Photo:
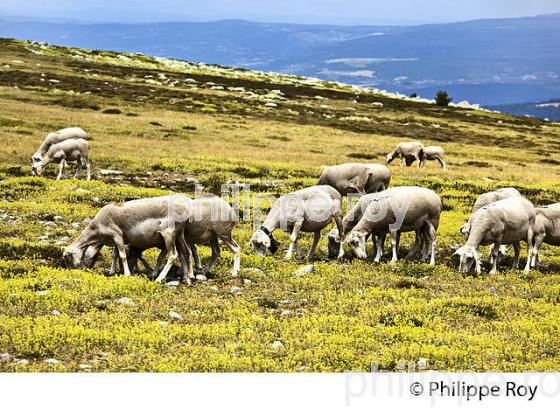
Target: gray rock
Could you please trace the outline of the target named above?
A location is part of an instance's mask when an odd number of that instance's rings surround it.
[[[100,171],[99,169],[99,174],[105,176],[122,175],[123,173],[122,171],[106,169],[101,169]]]
[[[182,320],[182,316],[179,313],[171,311],[170,313],[169,311],[169,317],[174,320]]]
[[[305,275],[305,274],[314,273],[316,272],[316,269],[314,265],[307,265],[305,266],[304,266],[295,271],[294,274],[299,277]]]
[[[230,293],[235,296],[238,296],[242,294],[243,292],[244,291],[240,288],[236,286],[234,286],[230,289]]]
[[[123,297],[118,300],[118,301],[120,304],[128,306],[135,306],[135,304],[132,300],[127,297]]]
[[[278,341],[273,342],[272,347],[275,350],[279,350],[283,348],[284,346],[284,344],[280,341],[276,340]]]
[[[62,313],[57,310],[54,310],[50,313],[55,316],[60,316],[61,314]]]
[[[0,354],[0,362],[8,362],[13,360],[13,356],[11,354],[7,353],[4,353]]]
[[[60,364],[60,361],[54,358],[49,358],[44,360],[44,363],[51,365],[56,365]]]

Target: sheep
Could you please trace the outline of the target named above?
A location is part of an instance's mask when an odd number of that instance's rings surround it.
[[[560,246],[560,203],[544,206],[536,207],[536,216],[534,228],[534,240],[531,267],[537,267],[539,259],[538,253],[543,243],[544,243],[554,246]]]
[[[521,197],[520,192],[516,189],[512,187],[507,187],[505,188],[501,188],[494,191],[488,192],[483,194],[479,196],[475,202],[471,211],[471,215],[475,212],[483,207],[500,200],[512,197]],[[459,229],[465,240],[468,238],[470,229],[470,219]],[[499,255],[507,255],[508,246],[501,246],[499,250]],[[492,263],[492,257],[493,253],[490,250],[489,259],[490,263]]]
[[[324,166],[323,171],[316,185],[329,185],[336,189],[343,196],[353,193],[358,193],[362,195],[370,193],[382,191],[388,188],[391,177],[391,173],[387,167],[383,165],[377,164],[348,163],[334,166]]]
[[[495,274],[497,270],[497,262],[499,249],[502,244],[514,244],[515,253],[513,269],[517,269],[519,265],[520,249],[518,245],[519,241],[526,241],[528,248],[528,256],[524,274],[529,273],[533,247],[534,227],[536,216],[536,212],[533,204],[521,196],[513,196],[490,204],[479,209],[470,216],[470,228],[466,244],[458,249],[454,254],[460,257],[459,270],[466,272],[475,264],[476,273],[480,274],[481,270],[480,257],[477,249],[481,245],[493,245],[492,251],[492,267],[489,274]]]
[[[83,166],[85,163],[88,182],[91,178],[91,171],[89,159],[89,151],[90,147],[88,142],[84,139],[69,139],[58,143],[50,146],[50,147],[42,159],[34,164],[32,170],[32,175],[41,175],[42,169],[51,163],[55,162],[59,162],[59,172],[56,179],[60,180],[63,176],[66,177],[66,166],[68,161],[77,161],[77,169],[74,178],[78,178],[81,172]]]
[[[424,147],[423,151],[423,155],[421,161],[421,166],[425,166],[426,162],[429,161],[437,160],[444,172],[446,169],[446,165],[444,157],[445,157],[445,152],[442,147],[436,146],[427,146],[429,147]]]
[[[386,160],[387,164],[391,163],[398,156],[401,160],[401,167],[404,165],[409,166],[416,161],[418,161],[418,168],[420,167],[423,156],[424,145],[419,142],[400,142],[397,146],[392,152],[387,155]]]
[[[185,238],[192,252],[196,269],[205,273],[210,272],[212,267],[220,255],[220,249],[219,238],[227,245],[234,254],[234,258],[232,276],[236,278],[240,269],[240,247],[232,237],[231,233],[238,220],[238,215],[230,205],[224,200],[214,195],[195,199],[192,203],[193,215],[192,220],[187,221],[184,232]],[[212,251],[212,256],[203,269],[196,247],[196,245],[204,245],[210,244]],[[141,256],[143,250],[139,250],[135,248],[130,251],[137,260],[143,263]],[[135,255],[139,252],[139,257]],[[134,269],[138,268],[134,265]]]
[[[342,222],[343,228],[343,233],[346,235],[358,224],[371,202],[377,200],[381,197],[390,194],[394,188],[382,192],[365,195],[361,197],[355,205],[344,218]],[[340,252],[341,243],[338,228],[334,227],[327,235],[328,241],[328,252],[329,258],[334,258],[338,256]],[[375,262],[379,262],[383,252],[383,245],[385,241],[385,235],[381,238],[373,237],[372,240],[373,244],[377,251],[376,253]],[[419,241],[421,237],[421,232],[417,232],[417,239],[411,251],[406,258],[409,258],[413,256],[420,245]]]
[[[41,161],[43,157],[47,152],[52,145],[57,144],[63,141],[70,139],[89,139],[87,133],[83,129],[76,127],[71,128],[66,128],[53,132],[49,133],[37,151],[33,154],[32,159],[32,166]]]
[[[184,239],[184,230],[187,222],[193,216],[192,200],[179,194],[160,197],[130,201],[120,205],[110,204],[103,207],[75,241],[65,248],[63,258],[67,266],[74,268],[88,268],[93,266],[103,246],[115,246],[123,268],[125,277],[130,275],[130,269],[127,260],[126,245],[141,249],[147,249],[155,247],[166,250],[167,258],[167,263],[157,278],[157,282],[163,281],[177,257],[181,259],[183,270],[183,280],[190,284],[194,275],[191,261],[192,255],[190,248]],[[114,273],[115,260],[113,260],[111,273]],[[159,268],[159,257],[155,274]]]
[[[338,230],[343,233],[342,222],[342,198],[339,192],[331,186],[321,185],[307,188],[281,196],[271,209],[261,227],[255,231],[251,238],[250,243],[253,250],[257,255],[262,257],[266,256],[267,249],[275,253],[279,245],[272,234],[278,228],[290,234],[290,246],[284,259],[291,260],[294,247],[296,248],[296,256],[300,258],[300,249],[297,242],[300,231],[314,233],[314,240],[306,258],[308,261],[312,258],[321,235],[321,231],[334,219]]]
[[[429,189],[411,186],[413,187],[396,187],[384,192],[370,203],[363,217],[350,232],[343,243],[349,245],[356,257],[364,260],[367,256],[365,249],[365,241],[368,234],[376,235],[378,239],[376,261],[379,262],[380,258],[379,252],[382,247],[381,240],[388,232],[391,236],[392,250],[392,262],[396,262],[398,258],[398,239],[401,232],[417,231],[417,239],[411,253],[416,253],[420,247],[423,261],[430,256],[430,264],[435,265],[436,232],[438,228],[442,206],[441,200],[437,194]]]

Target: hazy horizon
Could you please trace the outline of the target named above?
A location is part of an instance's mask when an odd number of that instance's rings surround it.
[[[367,0],[349,0],[343,3],[332,0],[310,0],[303,2],[296,0],[285,0],[282,4],[268,0],[230,0],[226,2],[222,0],[193,0],[189,1],[173,0],[161,0],[157,2],[157,10],[151,5],[155,2],[148,0],[91,0],[77,4],[71,0],[27,0],[22,4],[21,0],[3,0],[0,6],[0,15],[11,18],[83,23],[125,23],[208,22],[233,19],[267,23],[319,24],[340,25],[411,25],[437,23],[447,23],[481,19],[514,18],[556,13],[560,13],[560,3],[556,0],[536,0],[530,3],[520,0],[495,0],[490,2],[482,0],[458,0],[451,4],[445,0],[428,0],[421,3],[413,0],[396,0],[392,2],[373,3]]]

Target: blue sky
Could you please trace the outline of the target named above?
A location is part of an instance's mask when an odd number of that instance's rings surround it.
[[[481,18],[494,18],[524,16],[560,12],[560,0],[382,0],[185,0],[0,0],[0,15],[21,16],[30,16],[43,19],[72,19],[86,21],[134,22],[161,21],[207,21],[232,18],[271,22],[317,23],[342,24],[415,24],[419,23],[460,21]]]

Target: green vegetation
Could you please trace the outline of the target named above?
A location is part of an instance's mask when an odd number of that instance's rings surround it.
[[[368,370],[373,361],[385,370],[397,370],[400,363],[427,359],[428,370],[560,370],[560,249],[543,246],[542,266],[525,278],[521,271],[507,271],[511,258],[504,259],[503,272],[491,278],[459,275],[451,258],[452,247],[462,242],[459,232],[476,197],[487,190],[514,185],[537,205],[560,200],[559,168],[555,159],[560,153],[560,126],[542,121],[462,108],[438,109],[435,105],[395,98],[328,82],[111,52],[70,49],[0,39],[0,350],[0,371],[323,371]],[[262,259],[253,255],[247,243],[254,229],[250,221],[242,221],[233,233],[242,247],[242,270],[239,278],[229,277],[233,255],[224,249],[210,281],[192,287],[159,285],[143,277],[108,277],[110,251],[105,249],[96,268],[88,271],[68,270],[61,266],[62,247],[78,235],[86,218],[90,218],[106,203],[177,192],[193,195],[196,180],[213,193],[225,182],[251,184],[253,195],[264,193],[280,194],[315,183],[321,166],[353,160],[381,162],[398,141],[413,138],[446,148],[449,170],[444,175],[434,163],[422,169],[393,167],[393,185],[415,184],[432,188],[443,198],[444,210],[438,236],[438,267],[406,262],[376,265],[369,261],[326,261],[326,239],[320,242],[314,273],[297,272],[303,263],[282,261],[282,253]],[[94,180],[53,180],[57,167],[47,168],[44,178],[30,177],[30,158],[48,131],[68,126],[81,126],[91,135]],[[404,234],[403,252],[412,245],[413,235]],[[302,247],[309,247],[311,238],[303,234]],[[203,260],[211,254],[209,248],[200,248]],[[278,233],[277,239],[286,246],[288,236]],[[252,218],[252,206],[241,214]],[[151,251],[146,254],[153,261],[158,253]],[[123,173],[106,173],[102,169],[118,170]]]
[[[435,102],[437,106],[446,107],[453,101],[453,98],[450,98],[447,92],[442,90],[439,90],[436,95]]]

